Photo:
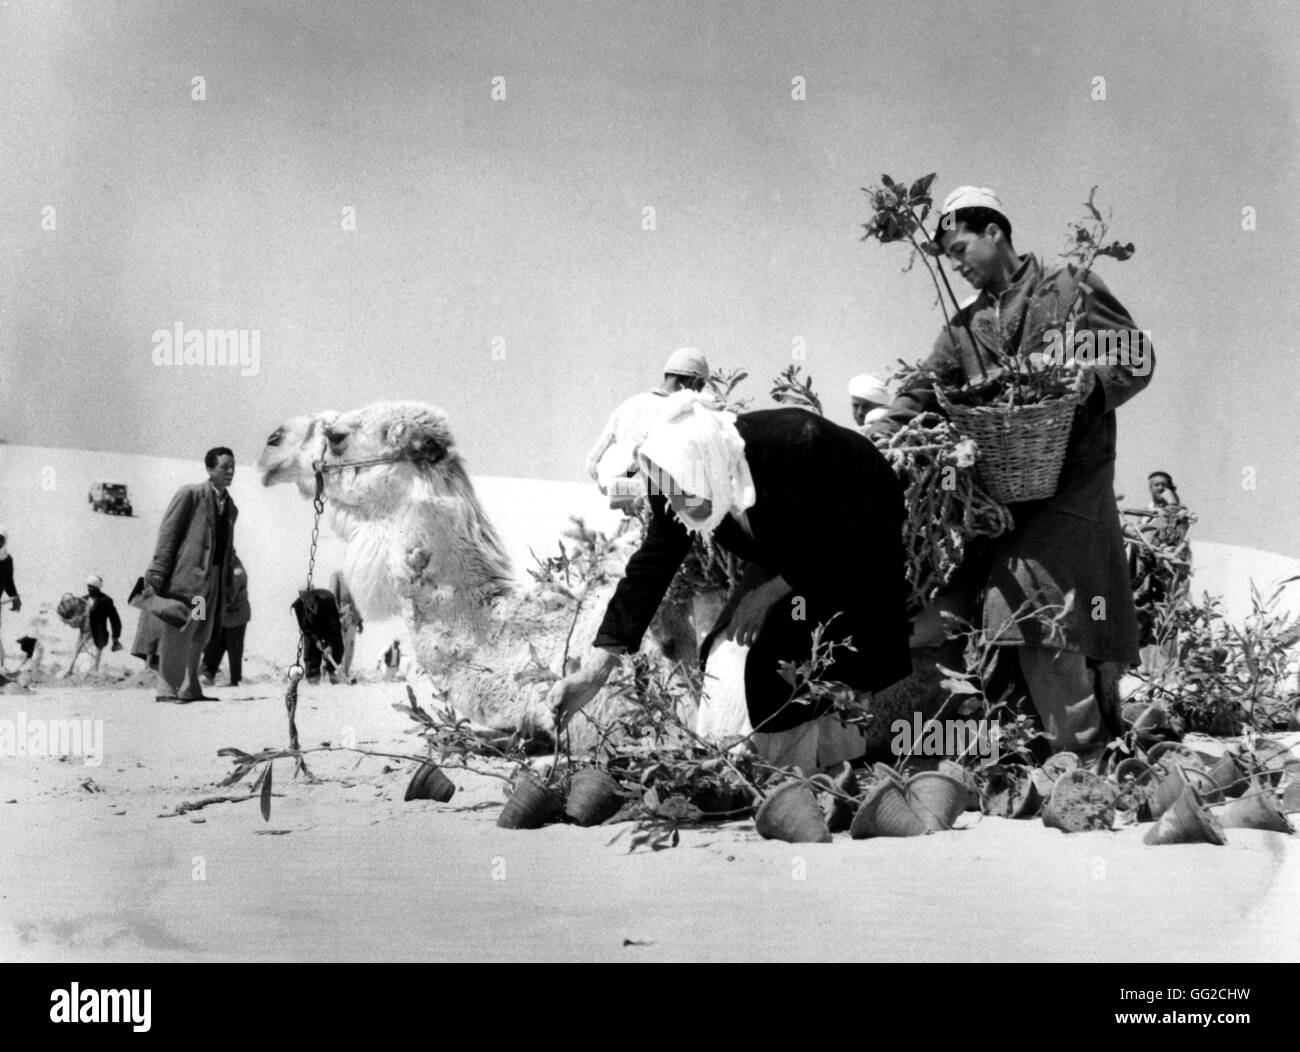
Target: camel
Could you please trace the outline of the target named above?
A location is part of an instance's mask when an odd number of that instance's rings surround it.
[[[257,463],[265,486],[293,482],[305,498],[315,497],[317,463],[322,465],[327,522],[346,543],[345,573],[362,614],[371,619],[402,614],[410,628],[418,667],[432,678],[436,690],[460,716],[486,729],[552,735],[555,722],[546,698],[554,678],[574,669],[593,640],[631,547],[629,536],[617,540],[598,579],[567,589],[560,583],[520,587],[500,537],[479,502],[442,409],[414,402],[378,402],[347,413],[326,412],[292,418],[271,433]],[[665,603],[647,640],[671,658],[694,661],[699,638],[682,606]],[[570,726],[572,748],[587,749],[599,741],[598,727],[608,726],[632,703],[616,690],[607,687]]]

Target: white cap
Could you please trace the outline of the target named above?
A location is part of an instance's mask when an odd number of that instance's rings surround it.
[[[993,189],[986,187],[977,187],[968,185],[959,187],[950,193],[944,201],[940,211],[939,222],[936,226],[934,238],[938,239],[944,228],[943,223],[946,216],[958,210],[972,208],[984,208],[992,210],[1005,217],[1007,213],[1000,199]]]
[[[86,578],[86,585],[89,587],[102,587],[103,581],[99,575],[91,574]]]
[[[707,381],[710,375],[708,363],[703,353],[694,348],[684,347],[673,352],[668,359],[663,369],[663,373],[668,374],[690,376]]]
[[[878,377],[872,374],[862,374],[852,377],[848,384],[848,392],[851,397],[883,405],[887,405],[891,400],[886,383]]]

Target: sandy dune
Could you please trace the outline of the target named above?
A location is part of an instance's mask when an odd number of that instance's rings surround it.
[[[213,784],[231,769],[215,750],[230,745],[250,750],[285,742],[282,691],[265,685],[222,693],[224,701],[179,707],[155,704],[146,690],[44,690],[38,695],[0,697],[0,718],[103,720],[103,762],[95,767],[53,757],[0,758],[0,834],[6,847],[0,903],[0,957],[11,960],[338,960],[591,959],[604,960],[1295,960],[1300,951],[1300,865],[1292,842],[1274,833],[1232,830],[1229,846],[1144,847],[1139,829],[1067,837],[1038,823],[965,816],[969,828],[919,839],[794,846],[759,839],[750,821],[686,831],[675,850],[628,853],[626,826],[507,831],[495,827],[503,783],[488,776],[452,771],[460,790],[449,805],[401,801],[411,765],[345,753],[318,754],[310,760],[323,782],[307,786],[278,762],[271,820],[263,823],[256,801],[218,804],[178,817],[161,817],[181,803],[224,792]],[[299,720],[305,746],[340,740],[349,730],[364,747],[405,752],[416,743],[390,704],[405,695],[398,683],[353,687],[303,687]]]

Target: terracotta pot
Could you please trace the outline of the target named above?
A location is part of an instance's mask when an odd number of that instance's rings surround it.
[[[911,807],[902,787],[891,778],[882,778],[868,790],[851,823],[850,834],[853,839],[864,839],[877,836],[894,837],[920,836],[926,832],[926,823]]]
[[[1202,763],[1198,755],[1188,747],[1179,742],[1164,741],[1156,744],[1147,752],[1147,759],[1152,765],[1163,758],[1166,762],[1175,761],[1184,767],[1201,767]]]
[[[771,792],[762,803],[755,817],[755,827],[762,837],[792,843],[830,843],[832,838],[817,800],[811,789],[801,782],[788,782]]]
[[[1039,772],[1016,773],[1000,766],[991,769],[981,800],[981,807],[984,813],[1000,817],[1019,819],[1036,817],[1041,807],[1043,798],[1033,776]]]
[[[1218,815],[1219,820],[1224,828],[1245,828],[1292,834],[1295,830],[1277,805],[1274,791],[1261,785],[1257,780],[1252,780],[1247,791],[1241,798],[1226,806]]]
[[[1184,777],[1183,769],[1175,763],[1169,762],[1168,766],[1157,769],[1155,776],[1159,779],[1149,797],[1148,811],[1150,819],[1159,819],[1173,804],[1189,786],[1188,780]]]
[[[1148,845],[1157,845],[1187,843],[1204,843],[1224,845],[1228,842],[1220,822],[1200,804],[1194,789],[1188,785],[1145,835],[1142,841]]]
[[[887,779],[902,787],[906,785],[906,778],[894,767],[878,762],[873,765],[873,772],[877,779]]]
[[[1052,779],[1053,783],[1062,775],[1079,767],[1079,759],[1076,753],[1066,751],[1054,754],[1042,764],[1042,770]]]
[[[1144,761],[1135,757],[1131,757],[1122,761],[1117,765],[1114,773],[1116,783],[1122,788],[1128,779],[1138,786],[1145,786],[1154,784],[1156,779],[1156,773],[1152,766]]]
[[[1219,800],[1225,796],[1231,798],[1238,798],[1245,792],[1249,782],[1249,776],[1247,770],[1239,761],[1235,753],[1226,750],[1208,773],[1217,786]]]
[[[849,829],[856,806],[855,798],[860,791],[856,776],[848,762],[844,762],[828,772],[816,776],[809,780],[823,787],[815,793],[828,827],[833,834]]]
[[[960,781],[966,787],[967,795],[965,811],[980,811],[980,796],[979,787],[972,770],[953,761],[944,759],[940,762],[939,772]]]
[[[1109,782],[1090,772],[1077,769],[1063,774],[1055,783],[1050,797],[1042,809],[1042,818],[1045,825],[1069,833],[1105,830],[1111,829],[1114,823],[1116,790]]]
[[[405,792],[404,801],[428,799],[441,803],[449,802],[457,788],[437,765],[427,761],[419,766],[411,778]]]
[[[565,814],[573,823],[584,827],[597,825],[618,812],[625,801],[618,783],[606,772],[598,768],[585,768],[576,772],[571,779],[568,798],[565,804]]]
[[[535,829],[557,819],[563,808],[564,802],[561,796],[531,773],[524,773],[516,783],[512,793],[498,818],[497,825],[502,828],[513,829]]]
[[[927,831],[939,831],[951,829],[956,819],[965,809],[968,789],[961,781],[941,772],[919,772],[908,781],[906,792],[907,801],[915,813],[922,818]]]

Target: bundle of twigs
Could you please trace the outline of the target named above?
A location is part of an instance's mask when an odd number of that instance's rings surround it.
[[[1006,507],[993,500],[978,484],[973,468],[978,451],[974,443],[962,437],[941,415],[923,412],[887,440],[881,440],[881,452],[906,484],[904,535],[911,606],[918,609],[928,603],[949,581],[962,562],[968,541],[976,536],[997,537],[1013,528],[1012,516]]]

